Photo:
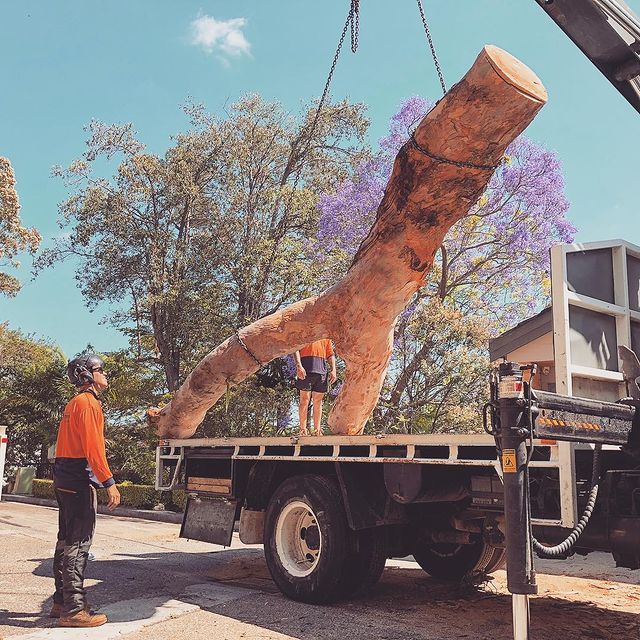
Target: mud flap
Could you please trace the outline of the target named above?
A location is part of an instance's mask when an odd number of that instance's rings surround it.
[[[230,546],[234,525],[237,501],[233,499],[207,498],[195,496],[189,496],[180,533],[180,537],[227,546]]]
[[[245,544],[263,544],[264,540],[264,525],[266,512],[246,509],[242,508],[240,517],[239,530],[239,536],[241,541]]]

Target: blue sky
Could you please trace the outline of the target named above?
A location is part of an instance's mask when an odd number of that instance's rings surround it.
[[[16,172],[23,224],[39,228],[46,246],[57,233],[57,204],[66,194],[60,182],[49,176],[52,165],[65,165],[82,154],[85,137],[82,127],[93,118],[109,122],[131,122],[150,150],[162,154],[170,144],[170,136],[188,127],[180,106],[190,96],[220,114],[227,102],[254,91],[296,113],[302,102],[320,95],[348,8],[349,0],[223,0],[196,3],[190,0],[34,1],[4,3],[0,34],[3,91],[0,97],[0,154],[10,158]],[[549,91],[550,101],[526,133],[557,152],[563,163],[571,208],[569,217],[578,229],[578,241],[621,238],[640,245],[637,145],[640,136],[640,118],[532,0],[423,0],[449,86],[467,70],[484,44],[492,43],[509,51],[536,71]],[[346,45],[335,74],[331,95],[368,104],[372,142],[384,134],[389,117],[407,95],[439,98],[440,90],[414,0],[361,0],[360,48],[354,56]],[[75,285],[73,264],[60,265],[29,282],[29,258],[19,274],[25,284],[17,299],[0,298],[0,320],[26,332],[52,339],[71,356],[89,342],[104,352],[125,345],[122,336],[100,321],[108,309],[89,313]],[[633,11],[640,14],[640,0],[627,0]]]

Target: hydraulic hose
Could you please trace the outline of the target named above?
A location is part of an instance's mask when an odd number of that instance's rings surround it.
[[[542,558],[551,559],[562,557],[572,548],[586,527],[591,517],[597,500],[600,478],[600,460],[601,444],[596,444],[594,449],[591,485],[587,502],[583,513],[576,526],[564,541],[554,546],[544,546],[532,536],[532,545],[538,556]]]

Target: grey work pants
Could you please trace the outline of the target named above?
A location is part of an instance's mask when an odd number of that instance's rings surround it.
[[[86,593],[83,585],[89,550],[91,545],[95,528],[97,505],[97,495],[94,486],[88,485],[74,490],[56,487],[55,492],[59,508],[59,527],[53,565],[55,584],[54,602],[63,605],[63,615],[69,615],[82,610],[86,603]]]

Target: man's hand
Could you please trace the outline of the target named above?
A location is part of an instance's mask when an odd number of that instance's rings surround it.
[[[302,380],[306,379],[306,372],[303,366],[301,365],[297,365],[296,370],[296,374],[298,379]]]
[[[336,371],[332,369],[329,375],[329,380],[331,384],[334,384],[336,382],[337,376]]]
[[[107,506],[108,510],[112,511],[120,504],[121,498],[119,491],[115,484],[106,488],[107,493],[109,500]]]

